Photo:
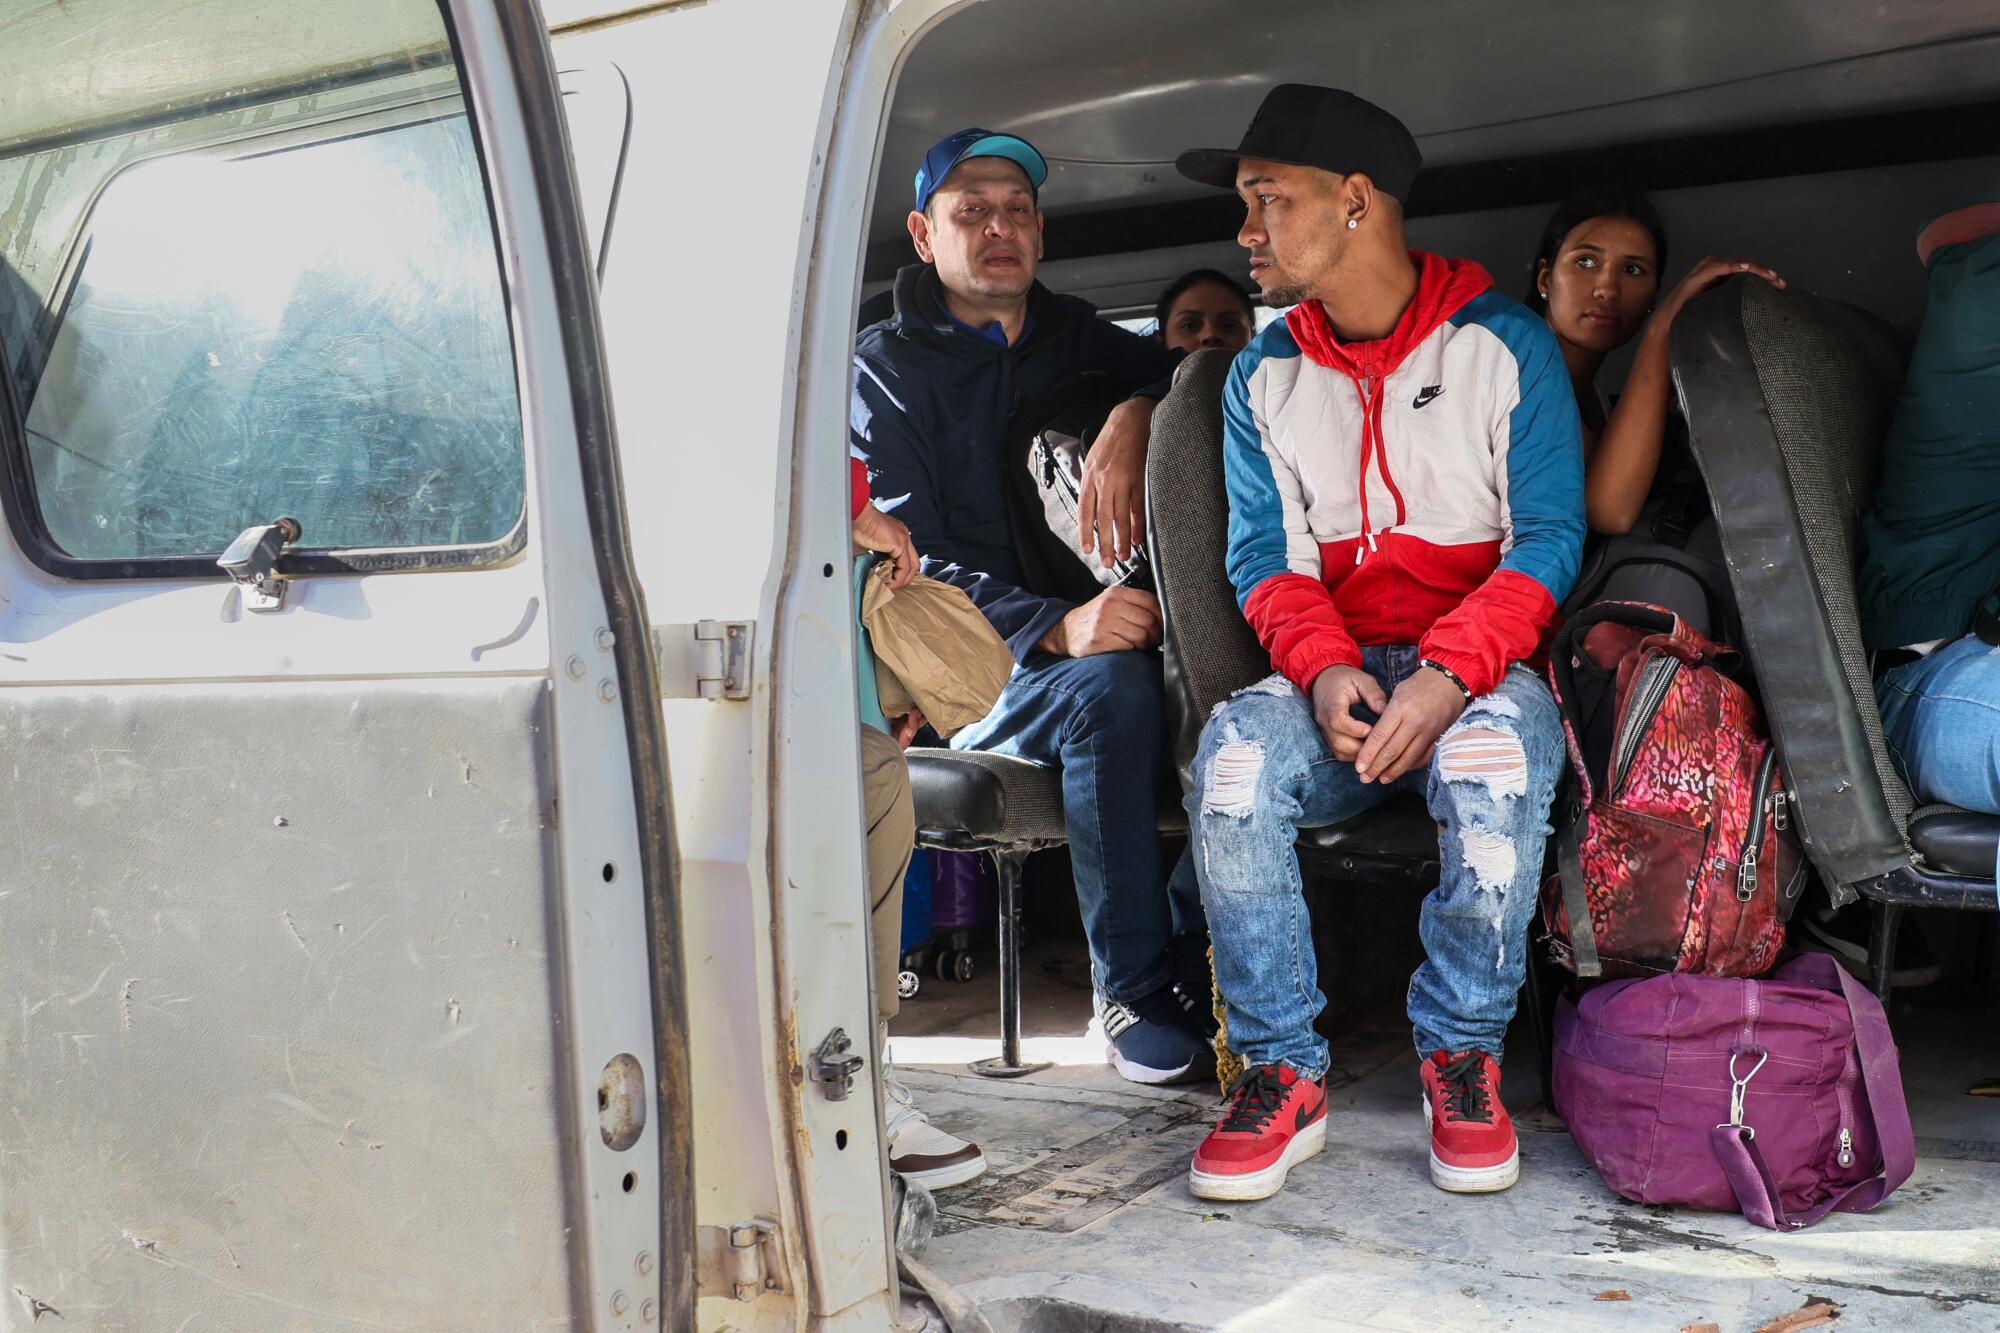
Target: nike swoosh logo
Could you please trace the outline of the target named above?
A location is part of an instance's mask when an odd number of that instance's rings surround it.
[[[1414,399],[1412,406],[1416,409],[1421,409],[1445,392],[1442,385],[1428,385],[1422,387]]]

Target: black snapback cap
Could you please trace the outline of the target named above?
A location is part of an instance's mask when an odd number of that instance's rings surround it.
[[[1245,157],[1287,164],[1313,167],[1344,175],[1358,172],[1367,175],[1377,188],[1401,200],[1406,198],[1423,159],[1409,130],[1395,116],[1368,101],[1344,90],[1301,84],[1284,84],[1274,87],[1265,98],[1236,149],[1196,149],[1181,153],[1175,164],[1182,175],[1199,183],[1234,190],[1239,160]]]

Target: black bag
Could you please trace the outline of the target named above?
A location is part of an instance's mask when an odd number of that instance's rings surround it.
[[[1663,443],[1660,473],[1631,531],[1615,536],[1592,534],[1587,544],[1583,564],[1573,590],[1561,609],[1562,623],[1599,602],[1639,602],[1669,609],[1707,639],[1723,644],[1742,644],[1741,622],[1719,536],[1702,477],[1678,431]]]
[[[1078,512],[1084,459],[1111,411],[1126,398],[1102,372],[1085,372],[1067,378],[1016,412],[1009,426],[1004,460],[1010,523],[1029,592],[1082,604],[1114,585],[1152,590],[1151,572],[1144,548],[1135,541],[1131,557],[1108,568],[1082,554],[1078,545]]]

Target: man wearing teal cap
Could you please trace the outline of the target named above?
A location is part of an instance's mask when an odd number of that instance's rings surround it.
[[[1039,151],[1020,137],[971,127],[943,138],[926,153],[917,174],[907,229],[919,261],[896,275],[894,317],[863,330],[857,344],[850,444],[868,466],[873,497],[907,527],[928,575],[960,586],[1008,644],[1018,665],[992,713],[951,737],[952,747],[1011,755],[1059,771],[1072,868],[1090,950],[1097,1005],[1115,1068],[1128,1079],[1154,1084],[1202,1078],[1213,1068],[1205,932],[1195,878],[1184,862],[1171,891],[1157,826],[1158,803],[1174,787],[1160,658],[1161,612],[1153,593],[1118,580],[1079,602],[1037,583],[1025,566],[1010,524],[1005,446],[1012,421],[1066,381],[1094,372],[1121,398],[1089,450],[1079,516],[1082,553],[1123,563],[1144,535],[1143,469],[1154,397],[1161,395],[1176,358],[1161,345],[1101,320],[1089,303],[1036,282],[1045,229],[1039,194],[1050,173]]]

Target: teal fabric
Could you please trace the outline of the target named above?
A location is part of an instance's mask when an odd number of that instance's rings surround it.
[[[871,640],[860,615],[867,574],[879,557],[874,553],[866,553],[857,557],[853,565],[852,600],[855,624],[857,701],[861,724],[886,732],[890,729],[881,709]]]
[[[1863,633],[1870,649],[1893,648],[1966,634],[1980,594],[2000,579],[2000,235],[1938,249],[1929,265],[1927,311],[1886,444],[1882,479],[1863,523],[1864,552],[1857,586]]]

